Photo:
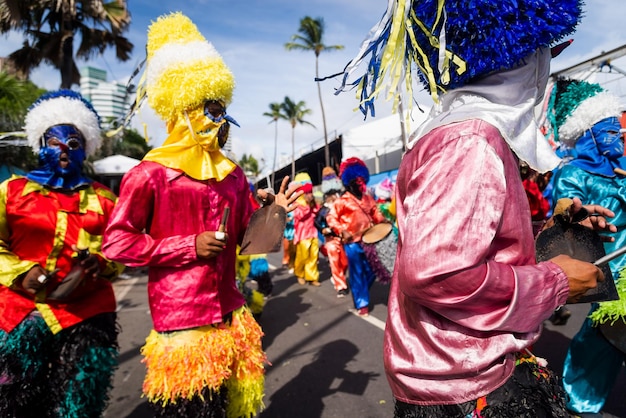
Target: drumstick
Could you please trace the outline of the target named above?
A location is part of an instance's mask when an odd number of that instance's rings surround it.
[[[622,168],[615,168],[613,169],[614,173],[619,174],[625,176],[626,176],[626,170],[620,169]]]
[[[226,231],[226,227],[230,211],[230,207],[226,206],[223,211],[223,213],[221,221],[219,226],[218,229],[219,232],[224,232]]]
[[[620,256],[625,253],[626,253],[626,246],[623,247],[608,254],[595,261],[593,264],[599,267]]]

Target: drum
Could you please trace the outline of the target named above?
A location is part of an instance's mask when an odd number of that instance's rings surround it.
[[[625,319],[619,318],[614,322],[608,321],[603,324],[599,325],[599,328],[604,337],[615,347],[623,353],[626,354],[626,324]]]
[[[380,223],[369,228],[362,236],[362,244],[365,255],[379,281],[385,283],[390,283],[394,267],[397,249],[397,238],[395,233],[393,233],[393,226],[389,223]]]

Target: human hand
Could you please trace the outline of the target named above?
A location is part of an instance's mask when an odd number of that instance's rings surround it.
[[[597,287],[597,282],[604,281],[604,275],[601,269],[589,262],[577,260],[566,255],[559,255],[549,260],[561,267],[568,278],[569,284],[569,295],[567,301],[569,303],[575,303],[590,289]]]
[[[612,233],[617,232],[617,227],[607,221],[607,218],[611,218],[616,215],[610,210],[599,205],[583,205],[581,200],[577,197],[572,199],[564,198],[558,200],[552,217],[544,224],[544,229],[548,228],[554,225],[554,216],[561,215],[569,222],[579,223],[584,226],[598,232],[608,232]],[[614,242],[614,237],[600,235],[601,240],[605,242]]]
[[[340,237],[342,242],[347,243],[351,242],[353,238],[353,236],[349,231],[345,230],[344,229],[341,233]]]
[[[196,245],[196,253],[198,258],[209,259],[215,257],[223,251],[228,240],[228,234],[224,232],[214,231],[206,231],[197,235],[195,243]],[[223,235],[223,239],[217,239],[222,233]]]
[[[36,265],[27,272],[22,279],[20,284],[23,289],[27,292],[34,295],[44,286],[48,277],[49,272],[44,269],[39,265]]]
[[[91,278],[95,279],[100,271],[100,262],[98,256],[89,252],[89,251],[85,249],[81,250],[76,245],[72,245],[72,249],[78,253],[77,259],[78,263],[83,270],[84,277]]]
[[[607,218],[611,218],[615,216],[614,212],[606,208],[599,205],[583,205],[579,198],[573,198],[572,213],[576,214],[580,210],[581,206],[589,214],[588,217],[581,221],[580,224],[584,226],[599,232],[610,232],[612,233],[617,232],[617,227],[607,221]],[[614,242],[614,237],[605,236],[601,235],[602,240],[605,242]]]
[[[289,176],[285,176],[282,180],[278,195],[274,195],[267,190],[257,190],[257,197],[261,202],[263,206],[269,205],[273,203],[283,207],[288,214],[296,208],[292,204],[304,193],[301,191],[297,191],[297,186],[293,186],[287,190],[289,180]]]

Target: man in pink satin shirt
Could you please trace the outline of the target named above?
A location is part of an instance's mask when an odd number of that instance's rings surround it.
[[[533,111],[542,98],[549,74],[550,44],[573,31],[581,14],[579,0],[518,1],[509,7],[487,0],[473,2],[470,9],[465,2],[449,0],[428,6],[425,2],[391,0],[382,21],[371,31],[358,56],[345,68],[346,77],[370,51],[381,54],[371,59],[371,96],[363,92],[365,111],[388,77],[392,84],[394,68],[420,68],[420,78],[436,102],[427,118],[410,136],[397,178],[398,250],[389,298],[384,344],[384,367],[396,402],[395,418],[438,417],[567,417],[563,393],[557,377],[527,350],[539,337],[542,324],[558,306],[575,300],[603,278],[601,270],[590,263],[578,261],[564,255],[536,264],[530,210],[518,169],[520,158],[540,173],[554,168],[559,161],[537,129]],[[590,227],[615,231],[602,215]],[[609,210],[597,207],[589,208],[605,216],[614,216]],[[395,57],[409,61],[381,66]],[[575,199],[574,212],[583,206]]]
[[[103,251],[112,259],[130,266],[145,266],[149,267],[148,294],[154,329],[141,350],[147,370],[143,390],[157,417],[233,417],[254,416],[263,406],[265,356],[261,343],[262,331],[246,306],[235,280],[235,261],[237,245],[241,243],[253,211],[248,182],[243,170],[221,153],[221,149],[227,141],[230,124],[238,125],[226,111],[234,86],[234,77],[212,45],[205,40],[190,19],[179,12],[161,17],[150,26],[148,34],[147,87],[148,103],[167,124],[168,136],[163,145],[152,150],[123,178],[119,200],[105,233]],[[284,178],[279,195],[263,197],[287,208],[297,197],[297,193],[289,199],[283,194],[288,178]]]

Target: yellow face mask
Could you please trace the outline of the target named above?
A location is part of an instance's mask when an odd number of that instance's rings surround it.
[[[214,179],[221,182],[237,166],[221,153],[221,149],[228,139],[229,123],[237,123],[232,118],[226,115],[225,111],[219,102],[209,101],[204,105],[188,111],[168,122],[167,127],[169,135],[163,145],[150,151],[143,159],[145,160],[157,162],[167,167],[183,171],[190,177],[201,180]],[[219,106],[214,106],[215,102]]]
[[[209,102],[202,108],[198,108],[184,113],[188,128],[194,138],[203,149],[208,152],[218,151],[222,148],[228,139],[229,129],[230,128],[229,121],[225,116],[225,112],[223,109],[217,118],[211,114],[208,108]]]

